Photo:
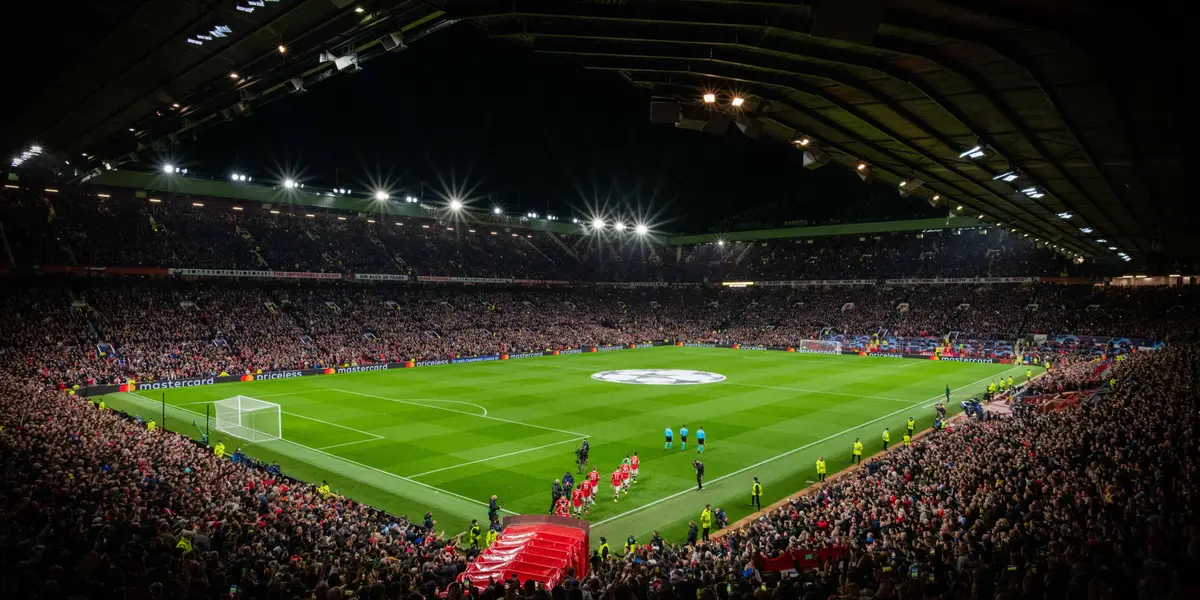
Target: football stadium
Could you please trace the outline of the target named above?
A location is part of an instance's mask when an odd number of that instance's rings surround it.
[[[797,3],[713,0],[545,1],[535,0],[124,0],[120,2],[35,4],[13,19],[0,141],[5,157],[0,217],[0,597],[17,599],[726,600],[1105,598],[1198,598],[1197,507],[1200,500],[1200,254],[1193,239],[1198,214],[1186,200],[1182,6],[1141,7],[1087,2],[819,0]]]

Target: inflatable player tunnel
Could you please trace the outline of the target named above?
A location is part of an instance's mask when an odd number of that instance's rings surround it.
[[[560,517],[537,515],[520,515],[504,518],[505,529],[493,544],[479,555],[459,577],[459,581],[468,581],[477,587],[487,587],[489,580],[511,581],[514,576],[523,584],[528,580],[539,582],[548,587],[553,586],[566,579],[568,570],[573,567],[577,578],[582,579],[586,575],[589,565],[589,522]]]

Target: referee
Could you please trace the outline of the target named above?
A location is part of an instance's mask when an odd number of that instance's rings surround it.
[[[703,488],[702,481],[704,473],[704,464],[699,460],[693,460],[693,466],[696,473],[697,491],[701,491]]]
[[[757,477],[753,477],[752,494],[752,506],[756,506],[756,510],[761,510],[761,503],[762,487]]]

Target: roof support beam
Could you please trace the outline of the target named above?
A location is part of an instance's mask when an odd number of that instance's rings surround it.
[[[748,80],[737,80],[744,88],[774,104],[783,106],[868,149],[875,154],[886,158],[909,169],[916,175],[928,182],[932,189],[934,184],[941,186],[940,193],[966,204],[974,204],[977,211],[990,213],[994,218],[1011,223],[1019,222],[1028,230],[1079,252],[1091,254],[1091,248],[1080,248],[1075,239],[1059,239],[1062,233],[1038,217],[1000,197],[996,197],[1004,207],[997,203],[989,203],[979,198],[979,194],[963,188],[958,182],[951,181],[933,172],[925,170],[922,165],[895,151],[884,148],[844,127],[796,104],[778,99],[782,96],[772,92],[769,84]],[[674,85],[694,89],[696,85],[677,82],[675,78],[705,78],[711,76],[700,73],[682,71],[666,73],[640,73],[634,77],[634,82],[653,86]],[[845,156],[862,159],[881,171],[893,175],[899,180],[906,179],[905,175],[893,172],[860,152],[854,152],[824,137],[813,134],[823,146],[835,148]],[[778,122],[777,113],[772,112],[772,118]],[[1004,210],[1004,215],[997,215],[997,210]],[[992,210],[980,209],[980,205]],[[797,127],[788,123],[789,128]]]

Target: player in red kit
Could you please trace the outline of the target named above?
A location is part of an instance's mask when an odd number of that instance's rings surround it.
[[[617,470],[612,473],[610,482],[614,490],[614,502],[615,504],[618,500],[622,486],[622,478],[620,470]]]
[[[556,502],[555,511],[555,516],[568,517],[569,515],[568,502],[566,497],[562,497]]]
[[[595,489],[592,484],[591,481],[585,478],[579,487],[581,491],[585,514],[590,514],[590,507],[594,501],[594,497]]]
[[[571,498],[573,512],[576,518],[580,517],[583,511],[583,495],[582,486],[572,489]]]
[[[636,452],[634,452],[630,460],[631,471],[632,481],[636,483],[639,471],[640,460]]]
[[[629,464],[623,464],[620,468],[622,489],[627,496],[631,478],[631,468]]]

